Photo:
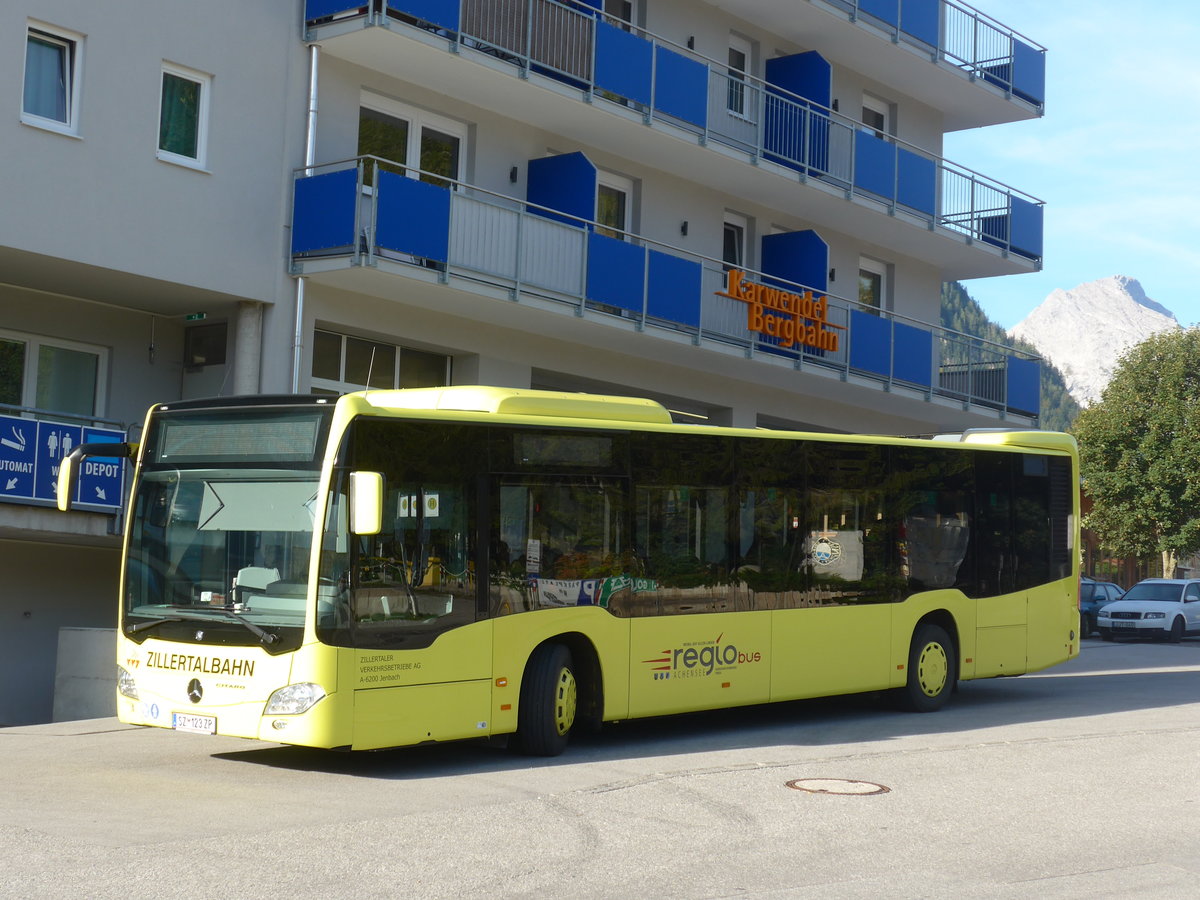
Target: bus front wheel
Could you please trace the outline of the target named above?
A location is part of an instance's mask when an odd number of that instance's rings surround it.
[[[528,755],[553,756],[561,754],[565,748],[576,716],[578,687],[574,672],[571,650],[562,644],[548,643],[537,647],[530,658],[522,681],[518,712],[518,737],[520,750]]]
[[[917,628],[911,644],[907,670],[907,683],[899,692],[900,705],[906,709],[918,712],[933,712],[943,707],[955,685],[957,676],[957,659],[955,647],[949,635],[941,626],[931,623],[925,623]]]

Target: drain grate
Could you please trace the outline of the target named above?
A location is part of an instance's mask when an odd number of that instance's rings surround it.
[[[785,783],[787,787],[800,791],[817,794],[868,796],[889,793],[891,789],[881,784],[869,782],[845,779],[821,778],[794,779]]]

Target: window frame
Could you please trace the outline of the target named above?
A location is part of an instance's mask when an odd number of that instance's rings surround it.
[[[875,310],[881,313],[891,310],[893,305],[891,299],[891,274],[892,266],[886,262],[868,256],[860,255],[858,266],[858,275],[860,287],[863,272],[879,276],[879,303],[875,306],[859,303],[864,310]]]
[[[633,239],[635,184],[633,179],[601,169],[597,169],[596,200],[593,214],[597,223],[596,231],[618,240],[629,241]],[[625,233],[619,234],[610,233],[613,227],[600,223],[599,212],[600,196],[601,188],[606,188],[624,195],[624,221],[618,230]]]
[[[894,105],[882,98],[865,91],[862,98],[860,121],[863,128],[882,140],[887,140],[895,134],[895,126]],[[882,117],[882,125],[878,127],[864,121],[865,115],[868,111]]]
[[[156,146],[156,157],[161,161],[193,169],[207,171],[207,153],[212,85],[213,79],[211,75],[164,60],[160,69],[158,116],[158,143],[161,143],[162,123],[162,107],[166,76],[169,75],[198,84],[200,88],[196,127],[196,157],[191,157],[165,150],[160,146]]]
[[[421,150],[423,134],[426,128],[445,134],[458,140],[457,171],[449,177],[452,182],[450,189],[457,190],[460,183],[464,181],[469,147],[469,124],[421,109],[364,89],[359,96],[359,109],[364,108],[406,122],[408,126],[408,137],[404,160],[391,160],[404,168],[404,177],[421,180]],[[359,137],[356,133],[355,141],[356,155],[363,155],[358,151]],[[364,183],[364,191],[369,193],[371,188],[369,183]],[[432,176],[440,179],[445,176]]]
[[[86,416],[74,413],[68,415],[97,419],[106,416],[107,400],[107,383],[109,364],[109,348],[65,339],[27,333],[9,329],[0,328],[0,340],[22,343],[25,347],[25,356],[21,377],[20,406],[50,414],[58,413],[69,414],[58,410],[40,408],[37,404],[37,379],[40,350],[43,346],[94,355],[97,359],[95,388],[92,399],[92,411]]]
[[[756,121],[752,107],[751,96],[754,87],[750,83],[754,76],[754,43],[749,39],[735,33],[730,33],[727,43],[726,76],[728,81],[726,101],[726,112],[733,117],[752,123]],[[744,58],[743,68],[737,69],[728,57],[735,52],[741,54]],[[737,97],[741,108],[737,108],[732,101]]]
[[[390,342],[334,330],[322,326],[313,330],[313,358],[309,365],[310,385],[310,393],[321,393],[340,394],[368,390],[400,389],[402,357],[405,352],[426,353],[433,356],[444,356],[446,361],[444,380],[446,386],[451,385],[452,364],[453,356],[401,345]],[[394,358],[391,388],[371,388],[365,385],[345,380],[346,372],[347,350],[349,340],[358,340],[368,342],[374,345],[391,348],[395,351]],[[315,362],[315,343],[317,333],[337,336],[340,340],[338,369],[341,380],[331,379],[314,375],[312,369]]]
[[[79,137],[79,118],[80,96],[82,87],[83,35],[30,19],[27,23],[22,73],[21,123],[70,136]],[[61,120],[47,117],[26,110],[24,94],[29,74],[29,47],[31,39],[35,38],[62,45],[66,52],[65,61],[67,68],[64,79],[64,92],[65,118]]]
[[[721,256],[724,273],[732,269],[749,270],[750,266],[749,254],[751,245],[750,236],[750,217],[731,211],[727,209],[723,215],[722,241]],[[741,259],[737,262],[728,261],[725,257],[725,235],[730,227],[740,231],[739,247]]]

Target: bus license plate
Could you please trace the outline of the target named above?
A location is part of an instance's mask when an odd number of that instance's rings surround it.
[[[172,713],[172,726],[175,730],[203,734],[216,734],[216,717],[179,713]]]

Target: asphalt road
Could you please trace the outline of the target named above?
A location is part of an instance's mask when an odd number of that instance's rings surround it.
[[[1189,898],[1200,896],[1200,639],[1176,645],[1090,641],[1077,661],[1037,675],[965,684],[947,709],[931,716],[890,711],[866,696],[618,724],[574,742],[562,758],[533,761],[478,742],[366,754],[336,754],[123,726],[112,719],[0,729],[0,897],[585,898]]]

